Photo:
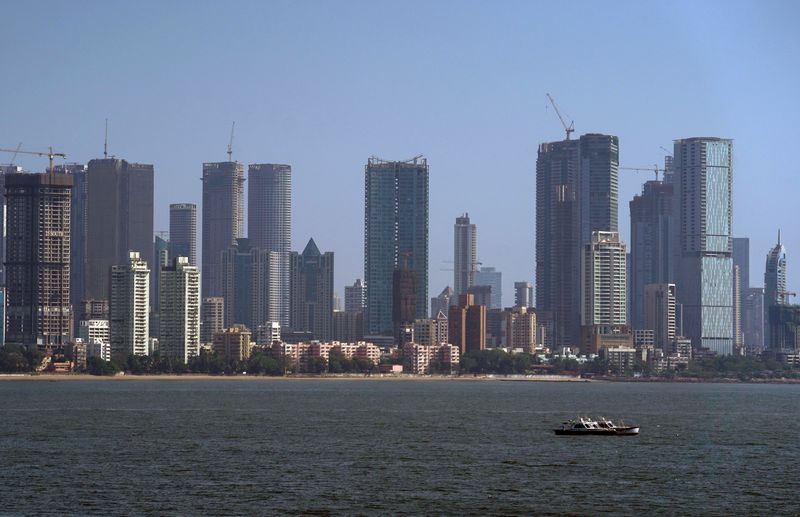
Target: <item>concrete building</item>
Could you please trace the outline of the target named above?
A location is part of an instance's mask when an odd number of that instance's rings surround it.
[[[598,354],[603,348],[614,347],[634,348],[633,335],[630,328],[626,325],[611,325],[601,324],[599,325],[590,325],[581,327],[581,353],[585,355]]]
[[[734,297],[736,297],[738,290],[738,303],[734,303],[734,328],[733,333],[736,345],[740,347],[744,346],[745,323],[743,319],[745,298],[747,291],[750,286],[750,278],[749,272],[750,268],[749,257],[749,238],[734,238],[732,239],[733,247],[732,257],[734,267],[738,269],[738,281],[734,283]]]
[[[592,241],[585,246],[583,270],[583,325],[627,325],[626,296],[626,257],[625,244],[621,242],[617,232],[605,232],[597,231],[592,233]]]
[[[469,352],[482,350],[486,348],[486,331],[487,321],[485,305],[475,305],[474,298],[471,294],[460,295],[458,305],[450,306],[448,320],[448,332],[449,342],[459,348],[462,354]]]
[[[161,270],[169,265],[171,256],[170,253],[170,244],[166,232],[160,232],[154,238],[153,254],[154,260],[150,284],[150,297],[152,309],[150,329],[152,337],[158,337],[158,315],[160,308],[160,299],[159,295]]]
[[[440,312],[448,313],[450,305],[457,299],[452,288],[447,285],[437,297],[431,298],[431,312],[430,314],[431,318],[435,318]]]
[[[361,279],[357,279],[352,286],[345,286],[345,311],[349,312],[364,311],[364,286]]]
[[[179,256],[172,259],[170,265],[162,268],[160,273],[161,279],[160,297],[161,301],[159,336],[159,348],[161,356],[179,360],[186,364],[190,358],[198,355],[200,344],[200,275],[196,266],[190,264],[188,257]]]
[[[214,335],[219,332],[224,328],[225,324],[224,310],[225,305],[223,297],[207,297],[202,299],[201,308],[201,322],[200,341],[204,344],[209,344],[213,343]]]
[[[423,345],[433,346],[449,342],[448,331],[448,320],[444,313],[440,311],[435,319],[422,319],[414,321],[414,342]]]
[[[350,343],[364,340],[364,330],[363,311],[334,311],[333,316],[333,340],[336,341]]]
[[[175,204],[170,204],[169,223],[170,227],[169,231],[170,245],[170,257],[188,257],[190,265],[197,266],[197,206],[193,203],[179,203]]]
[[[607,361],[612,372],[621,374],[632,369],[636,363],[637,349],[630,347],[615,346],[601,348],[599,354],[601,360]]]
[[[221,259],[223,251],[236,244],[236,239],[244,237],[244,169],[241,163],[229,162],[203,163],[202,232],[202,275],[201,284],[203,297],[223,296]]]
[[[490,309],[494,308],[499,309],[503,309],[502,296],[502,273],[493,267],[481,267],[480,270],[475,273],[474,285],[487,285],[491,286],[491,298],[486,308]]]
[[[0,347],[5,346],[6,324],[6,292],[5,287],[0,286]]]
[[[677,335],[676,314],[676,289],[674,284],[649,284],[644,287],[644,314],[645,318],[643,328],[654,331],[654,345],[663,350],[667,350]]]
[[[515,297],[514,305],[518,307],[525,307],[530,308],[534,307],[533,287],[531,283],[526,281],[519,281],[514,283]]]
[[[256,344],[264,346],[271,346],[273,343],[281,341],[281,327],[279,322],[266,322],[258,326],[255,336],[255,340]]]
[[[79,321],[79,325],[77,335],[84,343],[101,343],[110,344],[110,336],[109,323],[108,319],[84,319]]]
[[[683,331],[696,348],[705,348],[722,355],[733,354],[733,283],[732,245],[731,240],[732,205],[732,141],[719,138],[704,137],[676,140],[674,146],[674,162],[676,178],[679,223],[678,254],[676,284],[678,301],[682,306]]]
[[[112,354],[116,357],[124,357],[128,355],[149,355],[149,320],[148,316],[150,271],[146,261],[140,257],[139,252],[131,251],[127,263],[113,266],[111,270],[110,303],[110,337]]]
[[[302,253],[292,252],[291,257],[290,294],[290,326],[293,331],[310,331],[317,340],[329,341],[333,334],[333,294],[334,272],[334,252],[321,253],[313,239],[310,239]]]
[[[795,353],[800,352],[800,305],[777,304],[770,306],[768,311],[769,317],[769,333],[770,341],[767,343],[768,349],[771,353]]]
[[[408,260],[408,267],[415,272],[417,284],[415,308],[416,312],[415,319],[425,318],[427,313],[428,295],[429,171],[426,158],[418,157],[405,161],[386,161],[372,156],[365,167],[365,277],[366,293],[365,332],[370,335],[394,336],[392,312],[392,277],[395,269],[402,264],[403,256]]]
[[[475,305],[485,305],[488,311],[494,309],[502,312],[502,307],[492,307],[493,291],[493,286],[484,284],[476,284],[467,289],[467,293],[473,296]]]
[[[474,284],[475,274],[477,271],[477,232],[476,225],[470,222],[468,213],[456,218],[454,229],[454,292],[456,296],[466,293],[469,287]]]
[[[418,314],[416,307],[418,283],[417,282],[416,271],[409,268],[405,259],[403,264],[393,272],[392,281],[392,317],[395,340],[395,344],[401,346],[410,340],[413,341],[413,336],[408,335],[409,329],[413,328],[413,324]]]
[[[748,353],[755,354],[761,353],[764,349],[764,288],[748,288],[745,292],[743,299],[742,310],[742,320],[743,342]]]
[[[222,253],[222,290],[225,303],[224,315],[226,328],[240,323],[248,328],[254,328],[267,321],[280,321],[281,303],[278,299],[281,292],[280,259],[279,254],[252,247],[250,240],[246,238],[239,238],[235,244]]]
[[[69,175],[52,173],[36,174],[13,173],[5,175],[5,192],[7,216],[6,278],[7,316],[6,341],[15,344],[51,346],[63,345],[71,337],[72,319],[70,300],[70,251],[71,191],[73,178]]]
[[[84,295],[86,299],[107,299],[109,295],[109,272],[113,266],[126,263],[129,259],[129,251],[135,251],[151,270],[154,266],[153,251],[153,205],[154,171],[153,165],[134,163],[114,158],[93,159],[88,163],[87,176],[88,191],[87,200],[86,271],[86,286]]]
[[[675,231],[674,202],[674,185],[663,181],[647,181],[644,185],[641,195],[637,195],[630,203],[630,223],[631,227],[630,256],[630,288],[631,326],[636,329],[645,328],[645,286],[649,284],[666,284],[674,281],[673,235]]]
[[[580,341],[581,309],[581,262],[584,244],[589,244],[592,231],[618,231],[618,138],[612,135],[587,134],[576,140],[566,140],[541,144],[538,153],[536,171],[536,309],[547,316],[547,324],[553,329],[549,338],[555,347],[574,345]]]
[[[400,354],[411,367],[410,373],[417,375],[428,375],[432,373],[442,373],[449,374],[453,372],[458,366],[460,358],[460,352],[457,346],[446,344],[439,344],[430,346],[414,343],[407,343],[400,350]]]
[[[773,342],[770,332],[772,327],[769,316],[770,312],[770,307],[784,305],[788,304],[787,281],[787,270],[786,251],[781,242],[780,231],[778,231],[778,243],[771,249],[767,255],[764,279],[764,320],[765,324],[764,331],[764,342],[766,347],[769,348]]]
[[[224,329],[214,335],[213,351],[219,357],[225,360],[244,361],[250,357],[251,351],[251,333],[249,329],[242,325],[234,325]]]
[[[278,313],[274,321],[278,321],[284,326],[291,326],[290,306],[291,274],[291,212],[292,202],[291,179],[291,166],[283,164],[251,164],[248,168],[248,236],[252,247],[277,254],[273,259],[278,272],[272,288],[277,290],[275,299],[278,305],[272,309]]]
[[[740,276],[741,274],[739,265],[733,264],[733,291],[732,298],[733,306],[732,304],[733,315],[732,319],[733,323],[733,327],[732,331],[734,350],[739,352],[743,347],[743,340],[741,316],[741,303]]]
[[[502,345],[512,349],[521,349],[525,352],[530,353],[534,353],[537,347],[537,322],[536,313],[527,307],[523,306],[515,306],[515,307],[504,311],[504,337]]]

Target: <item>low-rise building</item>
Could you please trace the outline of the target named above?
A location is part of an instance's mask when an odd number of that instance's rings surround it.
[[[410,373],[421,375],[426,375],[432,373],[450,373],[457,366],[460,359],[460,348],[453,345],[445,344],[431,346],[414,343],[408,343],[399,351],[406,364],[410,364],[411,369]],[[434,372],[432,367],[438,364],[438,371]]]
[[[249,329],[243,325],[234,325],[219,332],[214,335],[214,351],[219,357],[231,360],[241,361],[246,360],[250,357],[251,347],[251,333]]]
[[[599,355],[602,360],[608,361],[610,369],[617,373],[622,373],[627,370],[632,369],[636,361],[637,350],[632,347],[614,346],[600,348]]]

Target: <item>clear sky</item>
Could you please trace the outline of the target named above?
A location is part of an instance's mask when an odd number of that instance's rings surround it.
[[[155,230],[168,230],[168,203],[201,201],[201,162],[225,160],[231,121],[236,120],[234,158],[244,163],[265,162],[290,163],[293,168],[293,247],[301,251],[311,236],[323,251],[336,252],[336,291],[363,274],[363,169],[369,155],[401,160],[424,153],[430,164],[430,295],[452,283],[453,223],[457,215],[467,211],[478,226],[478,259],[504,272],[504,303],[511,304],[513,281],[534,279],[534,162],[538,143],[563,138],[561,126],[544,95],[549,91],[575,124],[576,134],[599,132],[619,135],[622,166],[647,166],[664,161],[660,146],[671,148],[673,138],[715,135],[734,139],[734,233],[751,238],[751,285],[762,286],[765,256],[781,226],[788,257],[790,290],[800,291],[800,231],[798,227],[800,83],[800,2],[758,1],[679,2],[339,1],[222,2],[0,1],[3,36],[0,52],[0,146],[45,149],[49,144],[80,163],[102,155],[104,118],[109,118],[111,155],[156,165]],[[628,202],[651,174],[620,172],[620,230],[627,243],[629,231]],[[41,171],[46,162],[19,156],[16,163]]]

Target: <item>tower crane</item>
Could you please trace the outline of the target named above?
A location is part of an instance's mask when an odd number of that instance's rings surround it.
[[[560,112],[554,99],[548,92],[546,95],[554,109],[566,133],[566,140],[570,140],[570,136],[574,129],[574,121],[570,121],[568,126],[564,118]]]
[[[232,161],[232,148],[234,136],[235,121],[233,121],[232,124],[229,142],[227,149],[228,159],[229,162]]]
[[[66,158],[66,154],[59,152],[54,152],[50,146],[48,151],[34,151],[20,150],[18,145],[17,149],[8,149],[0,148],[0,152],[5,152],[14,153],[14,157],[17,153],[26,154],[41,156],[47,156],[49,159],[49,165],[48,172],[53,172],[53,161],[55,157]]]
[[[655,172],[655,177],[657,182],[659,179],[659,173],[663,171],[663,169],[660,169],[655,163],[652,168],[640,167],[618,167],[619,170],[628,170],[638,172]]]

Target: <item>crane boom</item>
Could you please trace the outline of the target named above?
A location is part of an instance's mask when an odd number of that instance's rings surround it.
[[[230,136],[229,143],[227,148],[228,160],[229,162],[232,161],[232,148],[234,136],[235,121],[233,121]]]
[[[652,168],[642,167],[618,167],[619,170],[629,170],[637,172],[655,172],[655,177],[657,182],[659,179],[659,174],[662,170],[657,165],[653,165]]]
[[[546,95],[554,109],[566,133],[566,140],[570,140],[570,136],[574,129],[574,121],[570,121],[569,125],[566,124],[565,120],[560,111],[553,97],[548,93]]]
[[[51,146],[48,151],[36,151],[20,150],[19,147],[16,149],[8,149],[0,148],[0,152],[5,152],[14,153],[14,156],[19,153],[40,156],[47,156],[49,159],[49,167],[48,172],[53,172],[53,161],[55,157],[66,158],[66,153],[54,152]]]

